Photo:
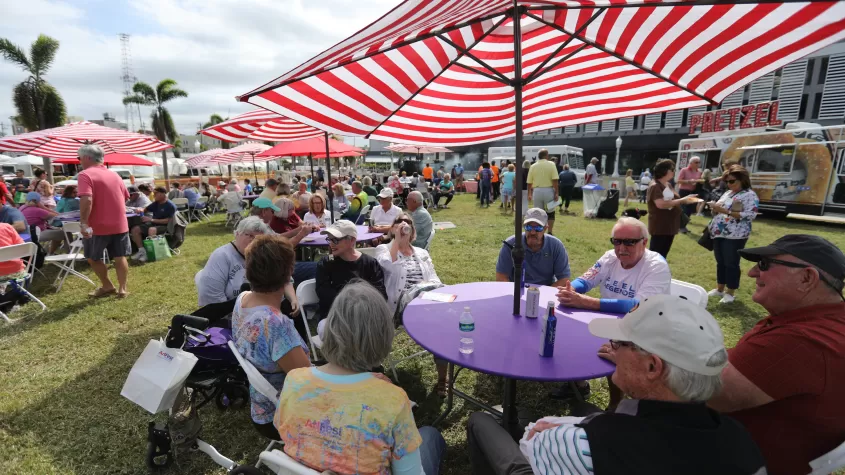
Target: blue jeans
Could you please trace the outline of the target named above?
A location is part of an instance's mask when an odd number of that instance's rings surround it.
[[[714,251],[717,267],[717,284],[724,285],[729,289],[738,289],[741,275],[739,250],[744,249],[747,239],[739,239],[713,238]]]
[[[422,439],[419,449],[422,467],[426,475],[439,475],[440,466],[446,447],[446,442],[438,430],[430,426],[425,426],[418,429]]]
[[[294,280],[294,289],[303,281],[315,278],[317,265],[319,263],[311,261],[296,261],[292,277]]]
[[[487,204],[488,206],[491,202],[491,184],[482,182],[480,184],[480,195],[481,205]]]

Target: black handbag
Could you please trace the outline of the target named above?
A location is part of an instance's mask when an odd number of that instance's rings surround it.
[[[711,235],[709,229],[709,224],[705,228],[701,236],[698,241],[698,244],[710,251],[713,251],[714,247],[714,243]]]

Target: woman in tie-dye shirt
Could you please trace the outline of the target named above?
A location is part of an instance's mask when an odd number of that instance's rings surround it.
[[[336,298],[326,320],[322,351],[329,364],[316,368],[293,369],[287,376],[275,419],[287,455],[318,471],[330,470],[338,474],[407,475],[437,475],[446,443],[437,430],[431,427],[417,429],[406,393],[381,375],[370,374],[369,369],[379,365],[389,354],[394,334],[392,313],[383,296],[368,283],[360,281],[346,286]]]
[[[280,304],[284,295],[285,284],[289,282],[295,260],[293,248],[288,240],[276,235],[261,235],[254,238],[253,242],[246,247],[245,257],[246,277],[253,291],[241,293],[237,299],[232,315],[232,326],[234,343],[240,354],[257,368],[275,388],[281,389],[285,380],[285,375],[295,369],[310,366],[307,347],[298,334],[291,319],[280,311]],[[276,406],[274,402],[250,387],[251,415],[257,430],[266,437],[278,440],[278,432],[272,424]]]

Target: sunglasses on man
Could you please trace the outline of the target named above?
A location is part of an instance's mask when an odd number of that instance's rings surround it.
[[[338,238],[331,236],[327,236],[326,239],[327,242],[332,245],[336,245],[346,237]]]
[[[840,280],[835,281],[836,285],[824,276],[819,269],[814,266],[807,264],[781,260],[765,256],[761,256],[759,261],[756,263],[759,270],[764,272],[769,270],[773,264],[791,268],[812,268],[817,270],[820,279],[827,285],[837,291],[845,301],[845,296],[841,295],[843,286]]]
[[[531,224],[525,224],[523,229],[527,232],[531,231],[538,232],[543,232],[545,228],[546,227],[538,224],[533,225]]]
[[[645,238],[629,239],[624,239],[610,238],[611,244],[615,246],[623,245],[627,247],[631,247],[634,246]]]

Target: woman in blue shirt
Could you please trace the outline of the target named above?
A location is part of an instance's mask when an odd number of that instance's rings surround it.
[[[56,211],[60,213],[75,211],[79,210],[80,208],[79,200],[77,198],[77,186],[73,185],[67,185],[63,191],[62,197],[57,204]]]
[[[450,203],[454,196],[454,185],[451,180],[451,174],[445,174],[439,184],[439,188],[435,195],[435,199],[434,206],[436,210],[439,205],[440,198],[446,195],[446,201],[442,208],[448,208],[448,204]]]
[[[512,209],[512,202],[514,195],[514,187],[513,187],[515,176],[515,167],[512,163],[507,166],[507,171],[504,172],[501,179],[502,185],[501,194],[502,202],[502,206],[506,211],[510,205]]]

